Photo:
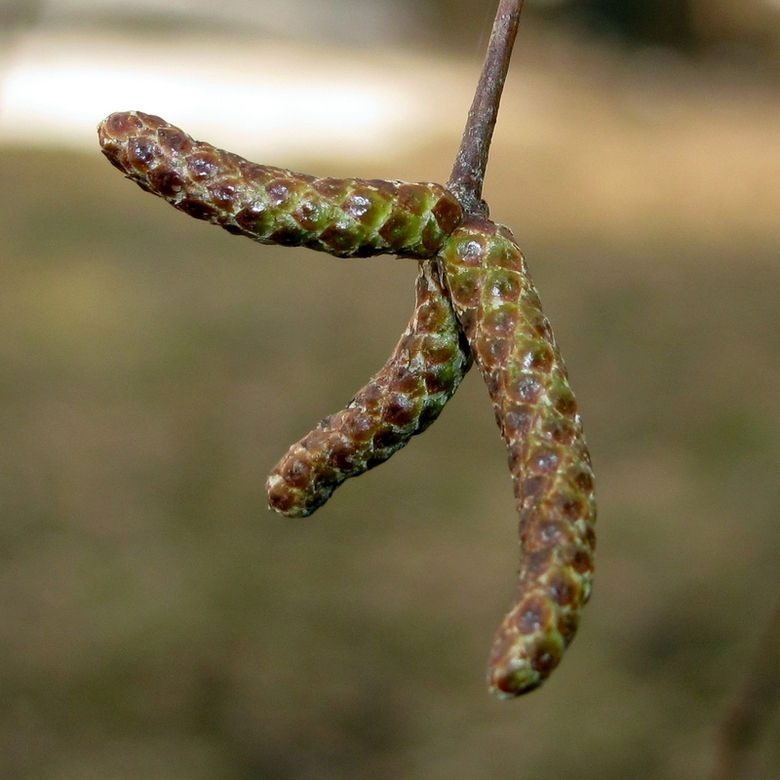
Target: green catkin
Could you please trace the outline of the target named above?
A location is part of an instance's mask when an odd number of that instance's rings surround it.
[[[100,140],[108,160],[143,188],[162,197],[192,216],[209,219],[233,232],[240,232],[262,242],[301,245],[342,256],[361,256],[389,251],[422,258],[436,252],[461,215],[457,201],[440,185],[346,179],[322,179],[248,162],[233,154],[196,141],[159,118],[137,112],[111,114],[99,127]],[[468,349],[434,264],[423,261],[418,281],[416,310],[392,357],[342,411],[323,420],[314,431],[291,448],[269,476],[267,485],[270,508],[292,517],[306,517],[323,505],[341,482],[382,463],[435,420],[471,365]],[[247,231],[244,210],[267,215]],[[291,194],[272,210],[268,200],[283,187]],[[238,193],[231,209],[216,194],[227,191]],[[302,224],[301,213],[319,214],[319,222]]]
[[[438,416],[471,365],[470,353],[442,284],[436,262],[422,261],[416,285],[416,301],[414,315],[387,363],[357,394],[345,409],[324,419],[313,431],[293,446],[272,471],[267,482],[269,507],[292,518],[308,516],[325,503],[335,489],[348,478],[356,476],[383,462],[408,443],[411,437],[423,432]]]
[[[574,397],[569,386],[566,370],[522,255],[509,230],[484,218],[468,218],[453,232],[439,256],[455,312],[466,335],[476,363],[488,387],[503,438],[507,446],[518,511],[521,560],[516,598],[497,633],[489,660],[488,685],[498,698],[510,698],[537,688],[558,664],[578,625],[581,609],[591,594],[596,512],[593,474]]]
[[[417,258],[432,257],[461,219],[462,211],[455,197],[439,184],[373,180],[320,178],[253,163],[202,141],[197,141],[159,117],[137,112],[113,113],[98,126],[98,135],[104,153],[111,163],[144,189],[161,197],[189,215],[215,223],[234,234],[244,235],[265,244],[303,246],[341,257],[366,256],[388,253]]]
[[[343,481],[383,462],[436,419],[468,370],[473,357],[485,379],[507,449],[519,514],[521,561],[516,598],[498,630],[490,656],[487,684],[498,698],[510,698],[537,688],[555,668],[573,637],[591,590],[596,512],[591,465],[565,367],[519,248],[508,229],[479,216],[465,216],[455,196],[438,184],[318,178],[252,162],[193,139],[160,118],[138,112],[112,114],[97,129],[104,154],[126,176],[184,212],[263,243],[303,246],[345,258],[391,253],[421,260],[414,315],[390,359],[343,410],[326,418],[286,454],[268,477],[269,506],[287,516],[306,517],[323,504]]]

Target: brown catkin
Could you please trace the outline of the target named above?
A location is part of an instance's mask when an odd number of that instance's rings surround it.
[[[383,462],[408,443],[411,437],[424,431],[438,416],[457,388],[471,364],[470,352],[441,282],[438,268],[434,261],[422,261],[416,285],[416,302],[414,314],[390,359],[343,410],[322,420],[314,430],[293,446],[272,471],[267,482],[269,507],[285,515],[295,517],[308,516],[325,503],[335,489],[348,478],[356,476]]]
[[[232,233],[246,236],[263,243],[306,247],[343,257],[389,253],[418,258],[433,257],[460,220],[463,212],[456,198],[440,184],[375,180],[320,178],[250,162],[239,156],[194,139],[161,118],[139,112],[123,112],[110,115],[97,127],[102,150],[111,163],[144,189],[159,196],[187,214],[219,225]]]
[[[577,629],[580,613],[591,593],[596,513],[593,474],[581,424],[565,368],[522,255],[509,230],[477,215],[466,216],[454,195],[439,184],[372,180],[319,178],[254,163],[194,139],[158,117],[136,112],[112,114],[97,128],[104,155],[129,178],[186,213],[263,243],[307,247],[343,257],[390,253],[422,260],[414,315],[391,358],[343,410],[327,418],[288,451],[267,479],[270,508],[292,517],[305,517],[322,505],[342,482],[383,462],[436,419],[469,368],[473,357],[485,379],[507,449],[519,514],[521,560],[516,597],[496,635],[489,662],[488,680],[491,691],[500,698],[514,697],[538,687],[555,668]]]
[[[500,698],[509,698],[537,688],[558,664],[578,625],[581,609],[591,594],[596,512],[593,474],[574,397],[569,386],[566,370],[522,255],[509,230],[486,219],[472,217],[455,230],[439,255],[454,308],[466,335],[475,361],[487,384],[507,450],[519,515],[521,561],[516,597],[497,634],[490,657],[488,679],[491,691]]]

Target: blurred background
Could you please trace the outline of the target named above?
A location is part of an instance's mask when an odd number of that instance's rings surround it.
[[[99,154],[94,126],[112,110],[138,109],[159,114],[194,135],[263,162],[319,174],[446,181],[497,6],[492,0],[0,0],[0,777],[12,780],[396,780],[678,780],[709,777],[717,762],[718,734],[780,595],[780,111],[780,4],[775,0],[527,0],[488,171],[486,193],[494,218],[511,225],[522,244],[569,368],[595,463],[600,510],[596,586],[578,637],[544,688],[513,703],[496,702],[486,694],[483,671],[492,636],[512,595],[517,564],[516,521],[505,456],[484,385],[474,370],[433,427],[383,466],[347,484],[311,520],[284,520],[265,509],[264,476],[289,445],[346,402],[388,356],[411,312],[415,263],[391,258],[352,261],[254,244],[186,217],[124,180]],[[780,722],[775,711],[760,722],[763,735],[740,776],[763,780],[780,777]]]

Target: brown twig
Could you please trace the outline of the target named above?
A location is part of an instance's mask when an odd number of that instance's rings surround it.
[[[490,145],[497,118],[500,101],[518,28],[523,0],[500,0],[491,34],[485,60],[460,145],[447,186],[456,196],[467,213],[477,216],[488,217],[488,206],[481,198]]]
[[[769,625],[757,649],[752,665],[719,729],[718,742],[718,760],[710,780],[734,780],[745,777],[750,758],[780,704],[780,603],[771,615]]]

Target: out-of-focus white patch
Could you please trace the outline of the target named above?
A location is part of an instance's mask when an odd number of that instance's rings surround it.
[[[408,38],[420,20],[418,9],[401,0],[298,0],[150,0],[42,0],[38,16],[47,25],[82,23],[91,19],[111,20],[120,29],[123,22],[133,19],[149,24],[156,20],[177,22],[183,25],[194,23],[225,31],[231,29],[275,35],[290,39],[361,45],[383,45]]]
[[[414,58],[396,54],[323,49],[264,41],[209,39],[176,40],[38,33],[21,40],[3,64],[5,72],[0,74],[0,143],[94,147],[96,124],[113,111],[133,109],[159,115],[192,134],[247,155],[278,156],[375,157],[398,152],[433,135],[459,128],[469,104],[469,80],[443,67],[427,67]]]

